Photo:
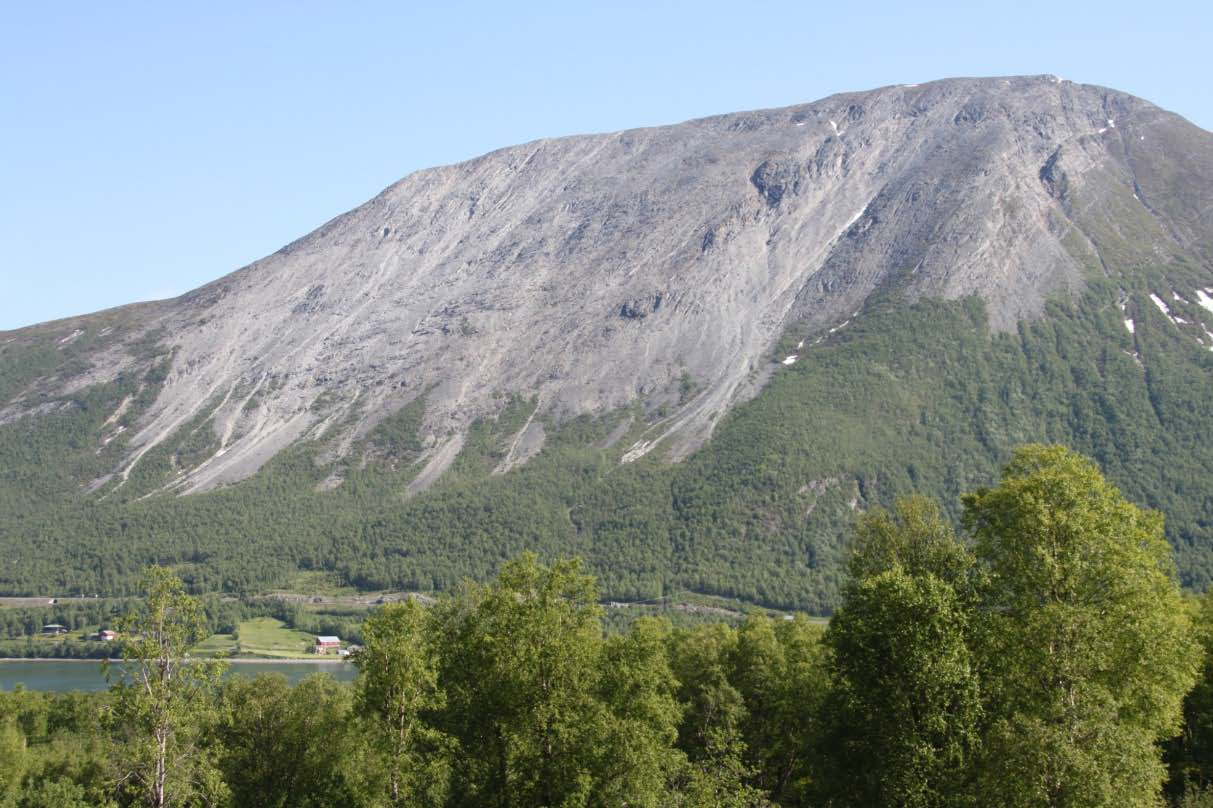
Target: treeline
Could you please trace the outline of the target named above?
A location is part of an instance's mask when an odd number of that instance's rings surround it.
[[[913,497],[863,517],[856,533],[842,603],[827,629],[805,620],[751,616],[739,627],[717,624],[677,630],[663,619],[641,619],[620,635],[605,633],[597,585],[575,560],[543,565],[529,554],[506,564],[490,584],[467,583],[429,609],[412,602],[387,604],[365,620],[357,681],[346,687],[321,674],[292,689],[278,676],[219,681],[217,663],[177,664],[204,629],[202,609],[170,574],[153,568],[146,580],[147,597],[122,626],[142,641],[128,645],[128,663],[108,694],[95,697],[17,693],[0,697],[0,793],[10,806],[154,805],[323,806],[901,806],[1206,806],[1213,802],[1213,597],[1186,601],[1179,591],[1159,516],[1129,504],[1091,462],[1059,447],[1029,446],[1017,452],[996,487],[974,491],[964,499],[962,539],[932,500]]]

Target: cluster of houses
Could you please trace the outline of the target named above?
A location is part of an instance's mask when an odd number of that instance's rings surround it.
[[[357,646],[343,647],[339,637],[330,635],[317,635],[311,652],[318,655],[334,655],[345,657],[357,650]],[[59,624],[47,624],[42,627],[41,634],[48,636],[57,636],[69,633],[69,628]],[[119,636],[117,632],[112,630],[102,630],[90,635],[88,639],[96,641],[109,642],[117,640]]]

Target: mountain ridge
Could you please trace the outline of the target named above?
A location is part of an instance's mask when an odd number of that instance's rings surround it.
[[[265,259],[174,300],[138,304],[0,334],[0,593],[129,592],[143,564],[169,564],[198,591],[257,592],[323,574],[360,589],[440,590],[485,577],[520,551],[585,558],[611,598],[644,599],[684,590],[827,614],[837,601],[855,515],[914,491],[936,497],[955,518],[959,493],[990,484],[1016,444],[1061,442],[1093,457],[1133,502],[1163,511],[1183,584],[1200,589],[1213,582],[1213,397],[1213,135],[1132,96],[1043,76],[898,86],[775,110],[738,113],[673,126],[522,144],[460,164],[418,172]]]
[[[122,310],[139,322],[130,341],[157,330],[168,336],[155,359],[169,362],[160,392],[129,436],[129,450],[118,467],[90,485],[96,491],[123,486],[144,457],[200,418],[214,437],[209,455],[192,468],[177,468],[156,490],[190,493],[246,478],[281,450],[301,440],[328,440],[339,457],[385,418],[425,393],[423,484],[439,478],[456,458],[474,420],[496,414],[511,395],[535,395],[536,411],[562,419],[645,403],[646,419],[666,424],[638,438],[624,458],[634,460],[657,446],[677,460],[704,443],[725,411],[755,394],[783,362],[802,361],[796,350],[773,358],[779,339],[795,325],[800,346],[848,323],[882,284],[902,284],[908,298],[982,296],[998,331],[1039,315],[1048,296],[1075,293],[1095,266],[1108,273],[1106,222],[1125,220],[1126,190],[1140,205],[1140,253],[1157,258],[1205,246],[1209,209],[1180,216],[1150,202],[1157,190],[1137,176],[1138,163],[1162,173],[1175,162],[1167,143],[1183,120],[1121,92],[1046,77],[958,79],[840,94],[810,104],[714,116],[668,126],[532,141],[448,166],[413,172],[365,203],[249,266],[174,299]],[[92,368],[59,388],[64,393],[112,378],[138,364],[122,342],[90,357]],[[544,443],[542,422],[532,421],[518,434],[502,471],[532,456]],[[28,408],[19,396],[0,409],[0,421]],[[1194,194],[1209,196],[1198,178]]]

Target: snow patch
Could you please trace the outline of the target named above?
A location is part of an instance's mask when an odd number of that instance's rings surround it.
[[[1169,318],[1171,317],[1169,308],[1167,305],[1158,295],[1151,293],[1150,298],[1163,314]]]
[[[797,349],[798,351],[802,349],[803,349],[805,343],[804,340],[800,340],[797,345]]]
[[[792,365],[796,362],[798,358],[798,354],[789,355],[782,360],[782,364],[786,366]]]
[[[1206,290],[1198,289],[1196,292],[1199,305],[1211,312],[1213,312],[1213,297],[1210,296]]]
[[[1110,128],[1115,128],[1115,123],[1114,119],[1107,119],[1107,126]]]
[[[1176,292],[1173,290],[1172,294],[1173,300],[1187,304],[1190,302],[1186,300]]]
[[[1130,334],[1135,334],[1135,325],[1133,319],[1125,319],[1124,322],[1125,327]]]
[[[1167,305],[1158,295],[1151,293],[1150,298],[1165,316],[1174,324],[1178,325],[1188,323],[1184,319],[1174,316]]]
[[[78,339],[85,331],[81,329],[76,329],[73,333],[59,341],[59,345],[66,345]]]
[[[837,326],[830,328],[827,333],[832,334],[840,330],[846,326],[851,320],[847,319]]]
[[[840,133],[836,122],[832,119],[830,119],[829,122],[832,128],[834,133],[837,137]]]

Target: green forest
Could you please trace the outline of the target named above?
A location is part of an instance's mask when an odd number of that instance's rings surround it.
[[[0,692],[0,805],[24,808],[91,806],[715,806],[737,808],[808,806],[1208,806],[1213,798],[1213,597],[1182,593],[1160,514],[1134,505],[1091,461],[1061,446],[1029,445],[1016,450],[992,486],[972,489],[961,500],[958,529],[939,502],[914,494],[863,514],[853,531],[837,608],[827,627],[798,617],[749,616],[739,627],[718,623],[679,628],[662,619],[642,618],[620,633],[606,631],[599,586],[579,560],[542,561],[528,552],[506,562],[487,583],[464,582],[428,607],[414,600],[385,604],[364,620],[356,681],[346,686],[320,673],[291,689],[282,676],[220,678],[223,661],[184,658],[208,629],[205,606],[165,567],[149,567],[118,626],[126,633],[125,666],[109,667],[110,691],[97,695]]]
[[[607,599],[646,600],[686,591],[827,616],[838,605],[846,584],[846,543],[859,514],[914,491],[937,499],[953,524],[959,524],[962,492],[991,483],[1015,446],[1031,440],[1064,443],[1094,458],[1133,503],[1162,511],[1183,585],[1202,592],[1213,576],[1213,396],[1213,354],[1203,342],[1213,315],[1195,302],[1206,281],[1197,266],[1179,259],[1112,280],[1092,277],[1080,299],[1051,303],[1045,316],[1008,333],[991,333],[981,300],[907,302],[896,288],[874,294],[854,323],[812,345],[792,367],[780,366],[758,396],[725,416],[709,443],[683,463],[668,463],[657,451],[632,464],[619,463],[632,441],[659,433],[662,415],[643,408],[546,425],[548,439],[541,454],[505,475],[490,474],[535,403],[510,398],[499,417],[476,424],[453,468],[427,492],[410,498],[405,489],[419,470],[421,398],[390,418],[339,460],[321,443],[294,445],[242,483],[185,498],[157,492],[176,472],[204,458],[214,437],[206,414],[144,458],[122,487],[105,476],[121,463],[129,437],[172,360],[162,335],[149,334],[133,347],[142,369],[107,384],[82,384],[68,396],[47,382],[85,375],[96,350],[117,350],[130,316],[119,311],[64,347],[57,326],[36,328],[0,344],[0,400],[43,401],[40,414],[0,424],[0,594],[125,596],[136,592],[139,570],[150,563],[171,567],[193,592],[257,593],[322,570],[361,590],[450,591],[464,579],[487,580],[504,561],[530,550],[545,559],[582,557]],[[791,329],[773,359],[814,334]],[[604,438],[626,420],[629,436],[608,447]],[[1176,322],[1150,302],[1151,292],[1166,298]],[[132,402],[115,421],[120,402]]]

